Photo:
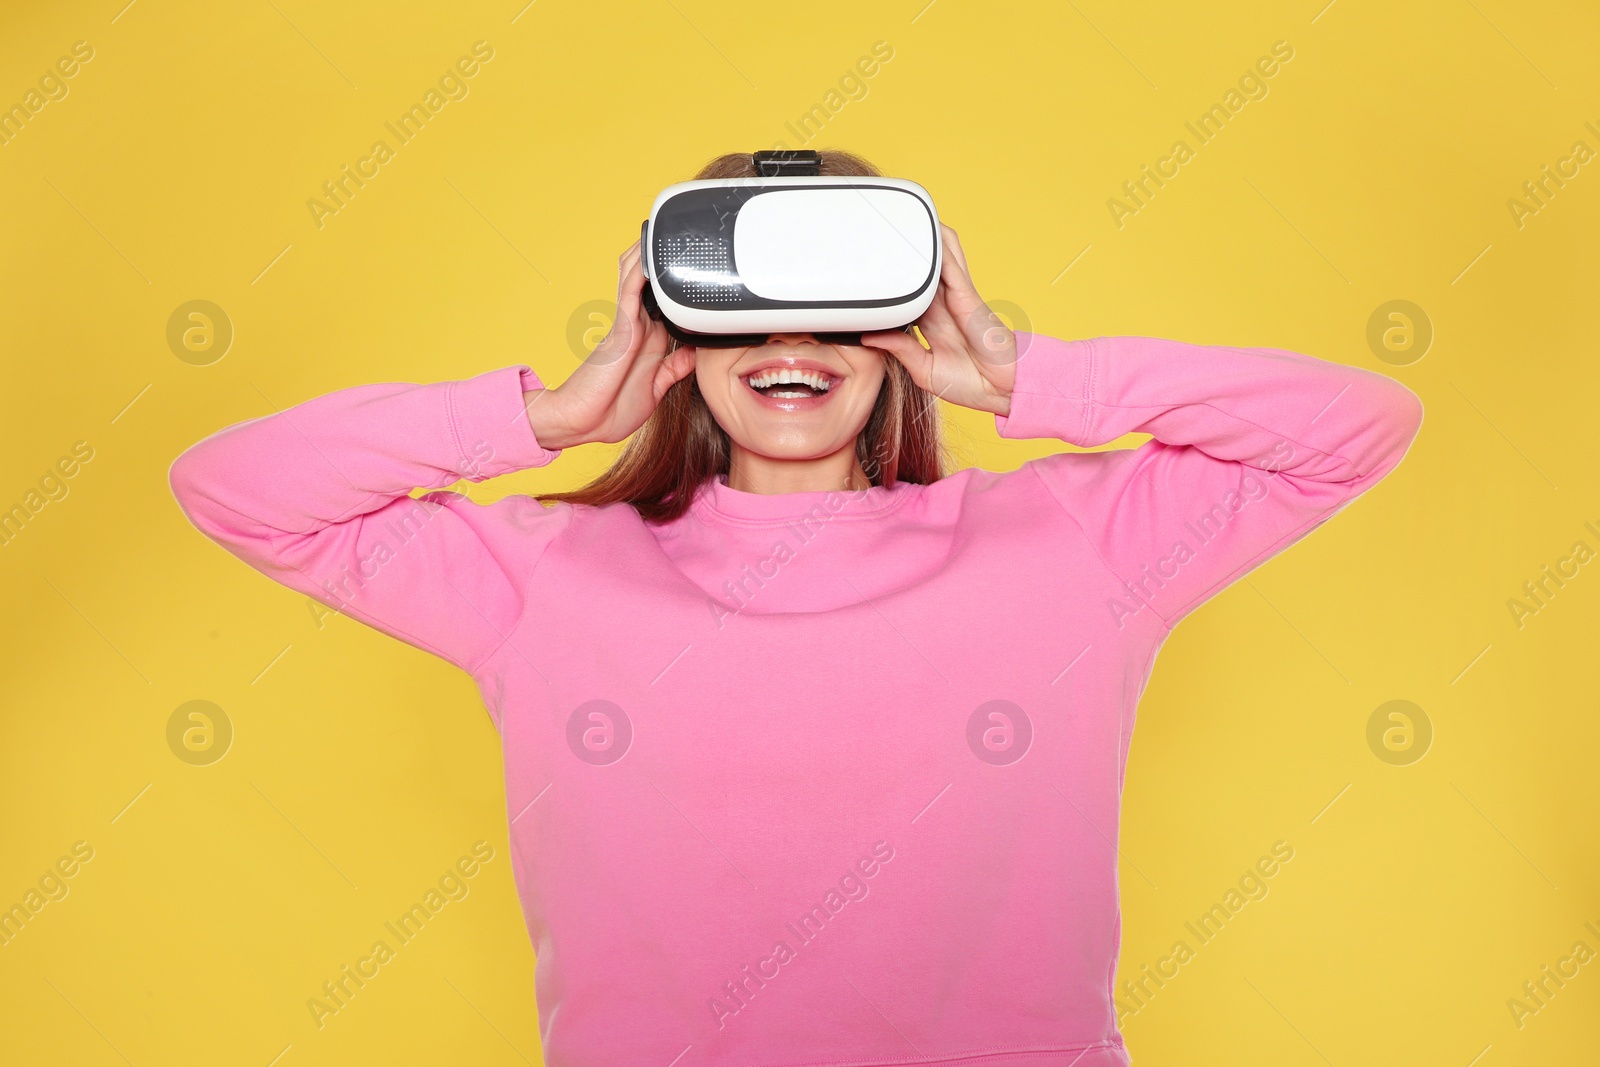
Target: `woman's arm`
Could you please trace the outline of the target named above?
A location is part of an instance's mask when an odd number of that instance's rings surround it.
[[[560,387],[546,389],[528,366],[512,366],[460,381],[356,386],[313,399],[284,412],[228,427],[186,450],[172,465],[168,479],[182,509],[199,530],[269,577],[473,673],[499,649],[526,610],[526,586],[545,548],[573,520],[573,506],[562,501],[547,509],[532,497],[516,494],[484,507],[452,492],[409,493],[550,463],[566,446],[623,440],[642,425],[671,386],[693,370],[692,351],[668,352],[669,335],[643,311],[639,241],[619,258],[618,314],[607,336]]]
[[[464,380],[424,384],[371,384],[347,388],[217,432],[184,451],[171,466],[168,479],[179,505],[196,528],[258,571],[376,628],[472,672],[499,646],[522,614],[525,585],[545,545],[571,520],[570,505],[547,509],[531,497],[518,495],[484,506],[449,491],[410,497],[413,488],[439,489],[465,478],[473,482],[551,462],[558,454],[537,441],[523,395],[543,388],[533,370],[519,364]]]
[[[1136,449],[1050,455],[1028,465],[1087,536],[1126,594],[1107,605],[1119,626],[1147,611],[1169,629],[1204,600],[1305,535],[1385,476],[1400,462],[1420,428],[1424,409],[1415,394],[1388,376],[1278,349],[1204,346],[1143,337],[1106,337],[1070,342],[1008,329],[977,294],[955,231],[941,223],[944,252],[940,285],[917,325],[930,347],[894,331],[864,334],[863,343],[892,352],[917,384],[949,402],[994,413],[999,434],[1008,438],[1054,437],[1083,447],[1098,447],[1133,431],[1155,438]]]
[[[1057,438],[1082,447],[1101,446],[1133,431],[1155,438],[1136,449],[1054,454],[1028,463],[1092,541],[1108,568],[1124,582],[1128,594],[1121,607],[1109,605],[1120,625],[1148,609],[1169,629],[1205,600],[1323,523],[1397,467],[1421,427],[1423,407],[1415,393],[1385,375],[1279,349],[1204,346],[1144,337],[1105,337],[1071,342],[1018,332],[1019,352],[1008,415],[996,415],[996,428],[1003,438]]]

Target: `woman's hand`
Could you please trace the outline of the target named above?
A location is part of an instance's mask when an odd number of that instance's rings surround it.
[[[642,306],[643,277],[640,246],[637,240],[619,258],[618,314],[607,336],[561,386],[524,393],[529,419],[540,446],[553,450],[590,442],[612,443],[625,439],[647,420],[669,388],[693,370],[695,349],[683,346],[668,354],[670,338],[662,322],[650,318]]]
[[[914,323],[932,347],[924,348],[912,334],[897,331],[862,334],[862,344],[890,352],[906,367],[915,383],[949,402],[1000,415],[1009,415],[1017,354],[1016,337],[976,293],[955,231],[941,222],[943,250],[941,277],[930,308]]]

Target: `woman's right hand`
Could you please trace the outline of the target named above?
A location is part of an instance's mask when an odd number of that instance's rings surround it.
[[[670,338],[662,322],[650,318],[641,303],[644,280],[638,240],[619,257],[618,313],[609,333],[562,385],[524,393],[525,404],[536,439],[541,446],[553,450],[591,442],[615,443],[624,439],[642,426],[670,387],[694,370],[694,349],[685,345],[668,354]]]

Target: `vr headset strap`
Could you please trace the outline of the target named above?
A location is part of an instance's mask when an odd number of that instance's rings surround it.
[[[758,177],[820,176],[821,156],[819,152],[812,150],[769,150],[753,152],[752,156]]]

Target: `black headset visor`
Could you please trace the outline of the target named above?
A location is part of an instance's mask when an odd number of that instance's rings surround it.
[[[679,345],[700,348],[757,347],[764,345],[773,334],[765,333],[737,334],[717,334],[699,333],[683,330],[662,315],[651,286],[647,285],[643,288],[642,301],[645,311],[650,318],[663,324],[668,333]],[[862,346],[862,332],[815,332],[811,333],[820,343],[850,346]],[[906,325],[901,332],[912,333],[912,325]]]

